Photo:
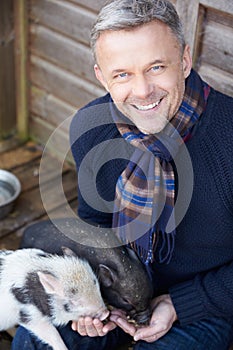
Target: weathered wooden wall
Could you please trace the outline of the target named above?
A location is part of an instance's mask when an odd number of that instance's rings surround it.
[[[192,49],[193,55],[193,67],[199,72],[201,76],[215,88],[229,95],[233,96],[233,9],[233,1],[225,0],[220,1],[216,0],[177,0],[177,9],[183,21],[187,40]]]
[[[95,97],[101,95],[104,91],[97,82],[94,75],[92,57],[89,45],[89,35],[90,29],[95,19],[96,13],[103,3],[103,1],[74,1],[72,2],[64,0],[30,0],[29,5],[30,27],[30,44],[29,48],[30,52],[30,80],[31,84],[30,93],[30,98],[31,104],[30,109],[31,113],[29,129],[32,136],[44,143],[57,126],[74,113],[79,108]],[[63,140],[67,141],[68,135],[68,122],[57,131],[57,150],[61,152],[64,145]]]
[[[30,87],[30,135],[45,144],[49,136],[63,120],[72,115],[74,111],[82,106],[92,99],[105,93],[94,77],[92,57],[89,46],[89,33],[97,12],[106,0],[28,0],[29,17],[30,23],[29,27]],[[194,68],[198,70],[201,75],[216,88],[228,94],[233,96],[233,47],[232,43],[233,35],[233,1],[225,0],[173,0],[183,21],[187,40],[193,51]],[[68,139],[68,125],[67,123],[56,132],[57,137],[56,148],[58,152],[62,150]]]

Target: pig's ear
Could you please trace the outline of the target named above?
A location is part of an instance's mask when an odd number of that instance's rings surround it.
[[[55,294],[61,296],[63,296],[64,295],[62,285],[58,279],[52,275],[48,273],[41,272],[37,272],[39,279],[46,292],[49,294]]]
[[[116,273],[112,269],[105,265],[101,264],[99,264],[98,275],[99,278],[102,285],[106,287],[109,287],[115,282],[116,278]]]
[[[140,261],[137,254],[136,253],[133,249],[126,246],[125,248],[127,251],[131,259],[132,258],[134,260]]]
[[[70,256],[77,257],[77,256],[73,250],[67,247],[63,247],[65,246],[61,247],[62,251],[64,256]]]

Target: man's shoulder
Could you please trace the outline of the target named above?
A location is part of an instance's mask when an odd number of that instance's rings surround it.
[[[208,147],[214,147],[213,152],[216,156],[216,150],[220,148],[218,154],[222,153],[222,149],[225,156],[231,157],[232,153],[232,149],[233,141],[232,137],[233,131],[233,98],[229,96],[218,91],[212,89],[208,99],[207,107],[204,113],[204,118],[202,118],[202,125],[203,127],[199,130],[202,130],[201,136],[204,136],[203,142],[208,142]]]
[[[232,114],[233,106],[233,97],[227,95],[223,93],[213,89],[212,88],[208,99],[207,107],[205,113],[207,117],[208,123],[210,123],[211,127],[218,128],[229,126],[232,130],[233,126],[233,112]]]
[[[109,139],[119,137],[119,133],[113,120],[111,114],[110,105],[112,102],[110,95],[106,93],[106,95],[96,99],[92,101],[77,111],[73,118],[71,122],[70,129],[70,140],[71,144],[77,141],[90,145],[94,145]]]
[[[110,94],[108,93],[95,99],[91,101],[81,108],[80,109],[79,111],[82,111],[91,107],[96,106],[103,104],[108,104],[111,100]]]
[[[103,96],[91,101],[87,104],[78,110],[73,117],[71,124],[71,130],[82,130],[82,134],[85,130],[87,127],[88,129],[100,126],[112,122],[109,104],[113,102],[112,101],[110,96],[111,95],[107,94]]]
[[[229,111],[232,115],[233,97],[230,96],[223,93],[212,88],[211,91],[208,101],[208,107],[215,110],[215,112],[222,111]]]

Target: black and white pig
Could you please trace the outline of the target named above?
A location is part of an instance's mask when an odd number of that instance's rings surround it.
[[[152,282],[144,265],[133,250],[122,244],[111,229],[105,229],[89,225],[78,218],[69,218],[65,219],[56,219],[55,225],[49,221],[42,221],[32,225],[26,229],[21,243],[21,247],[32,247],[42,249],[50,253],[62,254],[62,246],[70,247],[78,256],[87,259],[100,282],[101,293],[108,304],[121,309],[125,310],[130,318],[140,324],[148,324],[151,314],[150,305],[154,292]]]
[[[66,248],[66,255],[62,256],[48,254],[41,250],[37,249],[21,249],[14,251],[0,251],[0,330],[5,330],[17,324],[20,324],[36,335],[40,340],[52,346],[54,350],[68,350],[55,327],[66,324],[71,320],[77,320],[81,316],[97,317],[103,320],[108,317],[109,312],[106,307],[101,296],[98,280],[92,270],[88,262],[75,256],[73,252]]]

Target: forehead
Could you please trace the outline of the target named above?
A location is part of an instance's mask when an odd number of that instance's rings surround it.
[[[168,26],[160,21],[156,20],[136,27],[124,30],[110,30],[102,32],[96,43],[96,50],[97,60],[100,65],[102,63],[109,66],[116,60],[120,61],[124,61],[129,63],[135,61],[139,64],[141,60],[146,60],[168,59],[180,53],[180,46],[178,40]]]

